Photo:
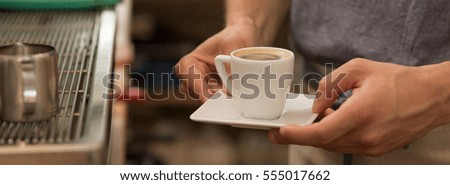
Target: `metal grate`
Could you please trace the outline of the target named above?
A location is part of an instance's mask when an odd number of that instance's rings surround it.
[[[85,116],[89,99],[92,68],[93,70],[99,31],[100,13],[95,11],[56,12],[50,11],[45,12],[0,12],[0,45],[6,45],[18,42],[44,44],[55,46],[59,56],[58,66],[59,76],[59,114],[49,121],[18,123],[0,121],[0,145],[23,144],[56,143],[60,143],[69,142],[80,139],[84,134],[85,130]]]

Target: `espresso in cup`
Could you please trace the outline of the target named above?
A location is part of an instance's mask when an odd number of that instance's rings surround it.
[[[245,48],[237,50],[234,52],[234,56],[238,57],[239,58],[244,59],[248,61],[257,61],[261,60],[266,61],[275,61],[280,60],[284,58],[288,58],[294,55],[290,52],[291,51],[280,48],[268,47],[251,47],[249,48]]]
[[[244,59],[251,60],[278,60],[282,58],[281,56],[273,54],[267,53],[252,53],[250,54],[245,54],[237,57]]]
[[[215,58],[215,63],[217,71],[223,83],[232,96],[235,107],[242,112],[243,117],[254,119],[274,119],[279,118],[283,110],[286,100],[286,94],[289,92],[293,74],[294,54],[290,51],[282,48],[266,47],[250,47],[236,50],[232,52],[230,56],[224,55],[220,55]],[[223,63],[230,63],[231,69],[231,74],[228,74]]]

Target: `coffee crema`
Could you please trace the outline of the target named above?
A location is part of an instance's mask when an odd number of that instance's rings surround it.
[[[248,53],[250,54],[245,54],[238,56],[240,58],[250,60],[278,60],[283,58],[284,57],[275,54],[267,53]]]

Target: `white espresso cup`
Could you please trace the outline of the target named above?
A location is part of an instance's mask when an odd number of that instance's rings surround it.
[[[290,51],[282,48],[266,47],[250,47],[235,50],[229,55],[218,55],[215,59],[215,66],[220,77],[227,90],[231,93],[235,107],[242,113],[244,117],[254,119],[264,119],[266,120],[279,118],[284,108],[286,101],[286,95],[290,90],[293,76],[294,54]],[[231,70],[229,75],[224,63],[230,63]]]

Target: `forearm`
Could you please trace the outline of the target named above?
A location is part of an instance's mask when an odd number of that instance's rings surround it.
[[[255,32],[256,36],[255,41],[254,40],[255,45],[268,45],[272,43],[280,26],[284,19],[289,9],[290,0],[228,0],[226,3],[227,10],[226,11],[226,26],[242,25],[243,26],[251,26]]]

